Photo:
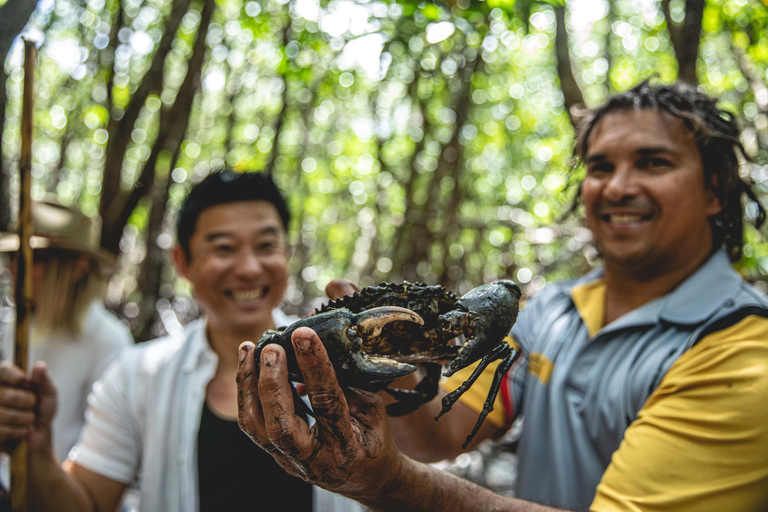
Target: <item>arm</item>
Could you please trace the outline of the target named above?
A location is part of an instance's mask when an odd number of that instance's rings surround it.
[[[406,455],[422,462],[434,462],[453,458],[466,451],[473,450],[484,440],[498,436],[499,428],[489,421],[485,421],[476,435],[466,449],[461,448],[466,437],[472,430],[479,414],[461,401],[456,403],[448,414],[436,422],[435,418],[442,409],[441,401],[446,392],[441,390],[434,399],[408,415],[390,418],[396,444]],[[350,281],[343,279],[333,279],[325,288],[326,295],[331,299],[338,299],[360,291],[360,287]],[[412,374],[392,382],[390,388],[413,389],[420,380],[419,374]],[[384,392],[379,393],[385,404],[393,401],[392,397]],[[495,365],[489,371],[495,370]],[[463,375],[470,374],[465,371]]]
[[[78,466],[63,468],[53,451],[51,424],[57,405],[57,391],[47,372],[44,364],[38,362],[33,368],[30,377],[16,366],[4,361],[0,366],[0,434],[4,448],[26,435],[29,441],[28,496],[30,510],[73,512],[114,510],[122,494],[124,486],[99,475],[87,475],[78,470]]]
[[[457,402],[449,412],[436,421],[435,417],[441,412],[441,400],[447,393],[442,388],[434,399],[408,415],[389,418],[393,431],[395,441],[399,449],[405,454],[420,462],[434,462],[454,458],[464,452],[474,450],[484,440],[497,437],[500,429],[487,419],[465,450],[461,447],[467,436],[473,429],[478,417],[478,413],[461,401]],[[394,382],[390,387],[413,388],[418,381],[412,374]],[[392,398],[387,393],[380,393],[385,403]]]
[[[324,347],[315,333],[303,327],[293,334],[294,348],[317,420],[312,428],[294,413],[292,396],[287,374],[285,352],[280,346],[270,345],[263,350],[259,366],[254,359],[254,346],[250,343],[241,344],[238,378],[239,422],[242,430],[271,455],[286,471],[307,481],[356,500],[373,509],[406,511],[431,510],[457,511],[462,510],[504,510],[512,512],[551,512],[555,509],[501,496],[453,475],[414,461],[397,450],[381,399],[373,394],[353,389],[342,392]]]

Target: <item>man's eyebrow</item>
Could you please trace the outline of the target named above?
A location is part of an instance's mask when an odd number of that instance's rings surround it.
[[[234,237],[234,233],[231,231],[222,230],[218,231],[214,231],[206,234],[205,239],[206,242],[212,242],[218,239],[223,238],[229,238]],[[266,226],[260,230],[257,234],[258,236],[273,235],[277,236],[281,232],[277,226]]]
[[[646,156],[651,155],[662,153],[669,154],[675,156],[679,155],[679,151],[675,150],[673,147],[663,146],[653,146],[655,147],[642,148],[638,149],[637,154]]]
[[[646,156],[655,155],[661,153],[665,153],[675,155],[679,154],[672,148],[665,146],[652,146],[650,147],[644,147],[640,148],[635,151],[636,155]],[[596,154],[587,155],[585,162],[587,163],[606,160],[608,156],[604,153],[594,153]]]
[[[214,231],[206,234],[205,239],[206,242],[211,242],[221,238],[228,238],[234,235],[229,231]]]

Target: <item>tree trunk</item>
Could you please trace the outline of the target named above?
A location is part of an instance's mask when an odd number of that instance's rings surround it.
[[[215,0],[205,0],[201,13],[201,19],[197,37],[187,67],[187,73],[179,89],[174,104],[170,108],[161,110],[158,134],[148,159],[133,189],[114,198],[104,213],[105,223],[110,225],[103,230],[102,247],[117,253],[123,230],[139,201],[150,191],[155,179],[157,161],[162,151],[176,152],[182,141],[188,122],[196,92],[199,87],[200,73],[204,59],[206,46],[205,39],[215,6]]]
[[[152,331],[158,317],[157,302],[160,297],[159,289],[162,283],[162,273],[169,263],[168,253],[167,249],[159,246],[157,242],[159,234],[161,234],[167,211],[166,207],[169,196],[170,187],[173,182],[171,174],[178,156],[179,151],[170,158],[168,171],[161,183],[156,183],[152,196],[152,204],[149,219],[147,226],[146,255],[142,263],[138,281],[142,299],[139,305],[139,311],[133,331],[134,337],[137,342],[142,342],[153,338],[157,335]]]
[[[454,186],[450,202],[445,210],[447,218],[446,223],[436,241],[444,248],[442,273],[440,279],[440,284],[450,289],[454,288],[455,282],[449,277],[448,268],[449,255],[448,250],[450,238],[456,238],[461,230],[458,224],[458,212],[461,201],[465,195],[465,191],[461,184],[461,175],[463,174],[465,161],[463,147],[458,140],[460,132],[469,117],[470,107],[469,99],[472,93],[471,82],[472,76],[478,71],[477,67],[482,65],[482,59],[479,55],[467,69],[467,75],[462,85],[457,110],[456,130],[448,146],[455,149],[455,161],[452,163]],[[441,162],[446,157],[444,152]]]
[[[5,61],[15,39],[25,27],[38,2],[30,0],[7,0],[0,10],[0,148],[4,132],[7,100],[6,82],[8,77],[5,71]],[[4,161],[2,152],[0,149],[0,232],[7,231],[10,226],[11,218],[10,177],[10,165]]]
[[[675,24],[671,17],[669,5],[670,0],[662,0],[661,5],[668,29],[672,45],[675,52],[678,65],[678,80],[693,85],[698,84],[696,69],[702,25],[702,21],[705,4],[705,0],[686,0],[685,9],[685,16],[682,26]]]
[[[282,103],[281,109],[273,124],[274,134],[272,148],[267,161],[264,167],[264,172],[271,176],[274,170],[274,164],[276,159],[279,155],[280,147],[280,138],[287,113],[289,93],[288,88],[288,82],[283,75],[283,82],[284,88],[282,92]],[[282,48],[283,52],[290,41],[290,37],[292,29],[292,19],[289,14],[288,21],[283,29],[282,36]],[[290,8],[286,9],[290,12]]]
[[[414,78],[409,87],[409,96],[417,105],[422,127],[423,134],[421,140],[416,143],[409,164],[404,168],[407,175],[403,177],[404,184],[404,218],[394,245],[393,256],[393,266],[390,275],[398,279],[416,280],[415,265],[419,262],[414,262],[412,258],[412,242],[414,238],[414,233],[417,224],[424,221],[414,202],[416,183],[419,173],[416,160],[417,156],[425,148],[425,140],[430,127],[426,112],[426,104],[417,94],[419,74],[414,68]],[[414,66],[420,65],[417,57],[414,61]]]
[[[105,159],[100,202],[100,213],[103,219],[102,234],[102,246],[116,252],[123,226],[115,214],[115,202],[121,194],[120,186],[123,161],[135,123],[148,96],[162,90],[164,65],[167,55],[171,48],[183,16],[189,9],[191,0],[174,0],[172,10],[165,24],[164,31],[149,69],[144,76],[121,116],[117,116],[112,111],[107,129],[109,136],[105,152]],[[147,183],[139,183],[146,192]],[[120,20],[116,16],[115,23]]]
[[[566,23],[566,15],[565,6],[559,6],[555,8],[556,22],[556,34],[555,41],[557,64],[557,71],[564,100],[564,106],[569,116],[572,126],[576,126],[578,122],[578,114],[576,109],[584,106],[584,100],[582,92],[574,75],[570,58],[569,39]]]
[[[4,160],[2,149],[2,136],[4,125],[6,112],[7,94],[6,88],[7,76],[4,65],[0,65],[0,232],[6,232],[10,229],[11,217],[10,177],[10,167]]]

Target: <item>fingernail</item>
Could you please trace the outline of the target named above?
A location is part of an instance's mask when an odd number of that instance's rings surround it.
[[[242,345],[239,349],[239,363],[242,363],[244,360],[247,354],[247,351]]]
[[[269,349],[262,350],[262,362],[267,366],[271,366],[276,363],[277,358],[277,354],[273,350]]]
[[[298,337],[297,336],[296,341],[297,348],[305,352],[309,350],[310,346],[310,340],[307,338],[302,337]]]

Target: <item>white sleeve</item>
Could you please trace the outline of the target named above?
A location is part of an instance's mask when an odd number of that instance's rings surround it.
[[[131,394],[136,390],[133,381],[135,377],[130,370],[131,364],[139,355],[136,351],[124,351],[120,359],[112,364],[95,384],[88,398],[88,408],[86,412],[86,422],[79,441],[70,452],[69,458],[80,466],[121,483],[130,484],[137,473],[141,458],[141,437],[132,406],[133,401]]]
[[[90,351],[91,363],[89,369],[89,380],[87,388],[90,392],[91,387],[101,376],[108,367],[118,356],[125,347],[135,345],[129,329],[104,308],[100,306],[101,312],[96,321],[88,325],[89,329],[85,332],[82,342],[87,344]]]

